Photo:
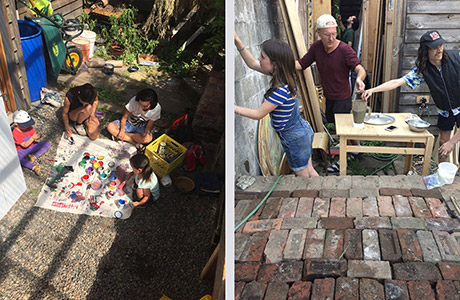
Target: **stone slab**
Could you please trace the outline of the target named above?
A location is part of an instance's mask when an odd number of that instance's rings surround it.
[[[394,279],[407,281],[414,280],[426,280],[432,282],[442,279],[441,274],[439,270],[435,264],[427,262],[408,262],[406,263],[399,263],[393,264]]]
[[[377,260],[377,261],[381,260],[380,246],[378,238],[378,234],[376,230],[367,229],[363,229],[365,230],[362,230],[363,244],[363,259],[366,260]]]
[[[348,263],[347,277],[362,278],[385,279],[392,279],[392,271],[390,265],[388,261],[371,261],[350,260]]]
[[[435,263],[441,261],[441,256],[434,238],[432,233],[433,232],[420,230],[416,232],[416,234],[418,239],[423,253],[423,258],[424,262],[430,262]]]

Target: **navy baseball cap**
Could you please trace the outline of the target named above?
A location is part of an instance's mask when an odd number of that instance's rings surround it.
[[[436,48],[440,45],[446,43],[446,42],[441,36],[438,31],[434,30],[430,30],[432,31],[427,31],[426,33],[422,35],[420,39],[420,43],[421,45],[425,45],[431,48]]]

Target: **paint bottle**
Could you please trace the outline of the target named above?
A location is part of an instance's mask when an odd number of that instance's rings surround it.
[[[115,163],[111,161],[111,162],[108,163],[108,165],[110,168],[114,168],[115,167]]]
[[[121,199],[118,199],[116,203],[120,210],[122,210],[124,208],[126,201]]]
[[[93,167],[89,167],[86,169],[86,173],[91,176],[92,175],[94,174],[94,168]]]
[[[121,211],[115,211],[114,214],[114,216],[118,219],[122,218],[123,215]]]
[[[81,160],[79,164],[80,168],[85,169],[86,167],[86,162],[87,161],[83,160],[82,161]]]

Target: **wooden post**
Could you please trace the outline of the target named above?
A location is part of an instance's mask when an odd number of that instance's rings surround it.
[[[3,46],[2,35],[0,31],[0,91],[2,95],[3,101],[4,99],[5,110],[12,112],[16,111],[16,105],[13,90],[10,79],[9,73],[7,67],[8,66],[6,57]]]

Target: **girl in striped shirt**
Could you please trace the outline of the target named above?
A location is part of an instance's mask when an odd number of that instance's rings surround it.
[[[249,68],[267,75],[272,76],[270,87],[266,93],[262,104],[256,110],[235,105],[235,113],[252,119],[259,120],[270,114],[272,125],[279,137],[287,158],[290,167],[297,176],[319,176],[312,164],[311,158],[313,137],[314,133],[311,127],[300,115],[298,100],[296,96],[295,79],[295,61],[292,51],[287,43],[277,40],[267,40],[261,46],[261,54],[257,61],[243,44],[235,32],[235,44],[241,56]]]

